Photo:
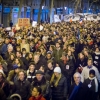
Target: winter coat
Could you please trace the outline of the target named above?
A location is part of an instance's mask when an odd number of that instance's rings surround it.
[[[98,92],[95,92],[95,87],[96,89],[95,84],[95,80],[93,78],[92,83],[91,80],[89,78],[84,81],[84,85],[86,86],[87,92],[87,96],[86,100],[97,100],[97,98]],[[88,86],[91,82],[91,87]],[[98,85],[98,89],[99,91],[99,87]],[[98,84],[99,86],[99,83]]]
[[[33,79],[32,85],[31,83],[32,88],[31,89],[36,86],[40,86],[42,90],[42,93],[43,97],[47,98],[45,99],[48,100],[46,99],[50,98],[50,86],[49,81],[46,80],[44,76],[41,81],[38,81],[36,77]]]
[[[0,100],[6,100],[6,96],[3,90],[0,88]]]
[[[14,93],[15,93],[19,94],[22,98],[24,100],[28,100],[30,93],[30,85],[29,81],[25,80],[24,81],[16,80],[14,83],[15,88]]]
[[[66,79],[62,74],[61,78],[58,83],[57,87],[54,86],[55,81],[56,80],[53,81],[54,83],[51,83],[52,95],[52,99],[55,100],[65,100],[63,99],[67,97],[67,83]]]
[[[87,93],[85,89],[85,87],[83,83],[80,83],[79,89],[78,90],[75,96],[73,96],[75,97],[69,100],[86,100],[86,93]],[[73,84],[70,89],[69,93],[69,97],[68,98],[70,97],[71,93],[72,93],[74,88],[76,84]]]
[[[38,95],[40,96],[36,98],[34,97],[30,97],[29,100],[46,100],[42,95]]]
[[[62,70],[62,74],[67,78],[69,78],[73,76],[73,72],[75,68],[73,63],[72,60],[70,60],[65,63],[67,64],[64,64],[62,60],[60,63],[60,65]]]
[[[35,77],[35,71],[31,73],[28,69],[27,72],[27,79],[31,84],[32,82]]]
[[[2,79],[0,82],[0,87],[4,92],[7,98],[9,96],[10,90],[10,86],[7,80],[6,79]]]
[[[95,52],[93,55],[93,62],[94,60],[93,65],[97,67],[100,73],[100,52]]]

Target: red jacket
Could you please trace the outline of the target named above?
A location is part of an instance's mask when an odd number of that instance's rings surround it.
[[[40,96],[36,98],[32,96],[32,97],[29,98],[29,100],[46,100],[41,94]]]

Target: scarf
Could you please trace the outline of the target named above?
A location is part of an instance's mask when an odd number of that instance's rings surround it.
[[[68,100],[74,100],[75,97],[78,91],[81,84],[80,82],[79,85],[75,85],[75,86]]]
[[[98,82],[96,77],[92,78],[89,77],[89,78],[92,82],[93,79],[95,82],[95,92],[98,92]]]

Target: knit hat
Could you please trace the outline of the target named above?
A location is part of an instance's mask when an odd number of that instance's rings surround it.
[[[15,69],[19,68],[18,65],[14,64],[16,65],[13,65],[13,69],[15,70]]]
[[[0,69],[0,73],[4,76],[2,77],[5,77],[5,75],[3,71],[3,70]]]
[[[44,75],[44,73],[40,70],[36,70],[35,74],[39,74]]]
[[[90,69],[89,74],[93,74],[95,77],[95,71],[93,70],[91,70]]]
[[[54,70],[54,72],[61,73],[61,68],[59,67],[55,67]]]

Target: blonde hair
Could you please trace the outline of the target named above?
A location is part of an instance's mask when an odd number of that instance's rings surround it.
[[[57,87],[62,75],[61,73],[54,84],[55,87]],[[51,78],[50,83],[51,85],[54,81],[55,75],[53,74]]]

